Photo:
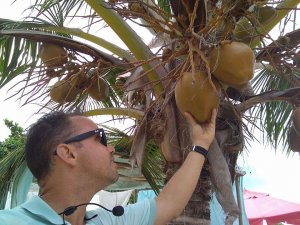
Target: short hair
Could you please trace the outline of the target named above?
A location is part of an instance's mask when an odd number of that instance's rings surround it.
[[[34,176],[38,181],[46,177],[49,173],[51,168],[53,155],[57,146],[65,140],[70,137],[73,132],[73,125],[71,122],[70,118],[74,116],[79,116],[82,114],[76,113],[52,112],[47,114],[46,114],[30,127],[27,133],[25,148],[25,158],[28,167]]]

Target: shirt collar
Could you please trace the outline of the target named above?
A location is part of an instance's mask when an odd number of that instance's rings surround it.
[[[64,224],[63,223],[62,217],[57,214],[45,201],[38,196],[33,196],[30,200],[23,204],[22,207],[23,208],[31,213],[36,215],[52,223],[53,224],[60,225]],[[66,220],[66,224],[68,223]]]

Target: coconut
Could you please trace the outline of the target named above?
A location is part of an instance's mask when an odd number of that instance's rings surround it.
[[[247,85],[247,84],[252,78],[254,74],[254,69],[255,57],[253,52],[249,46],[243,43],[239,42],[223,42],[216,48],[214,48],[209,56],[209,63],[211,71],[216,78],[227,85],[235,88],[240,89]]]
[[[59,80],[61,81],[57,81],[53,86],[50,91],[50,96],[52,100],[58,103],[71,102],[75,100],[77,95],[80,91],[81,90],[79,90],[71,84],[71,82],[67,80]]]
[[[175,98],[177,106],[181,113],[188,112],[192,114],[197,121],[201,123],[208,121],[211,117],[211,113],[213,109],[219,107],[219,98],[220,86],[213,78],[211,83],[207,75],[202,72],[198,71],[193,74],[190,72],[185,72],[180,80],[176,83],[175,92]],[[215,88],[213,87],[212,83],[214,84]]]
[[[243,19],[239,20],[235,27],[233,31],[233,35],[235,39],[236,40],[242,42],[246,44],[249,44],[254,38],[256,34],[255,28],[254,28],[249,20],[246,20]]]
[[[276,18],[278,14],[276,9],[270,6],[264,6],[262,7],[258,7],[256,13],[257,20],[258,20],[260,24],[265,25],[269,23],[275,18]]]
[[[296,130],[294,126],[292,126],[289,128],[288,137],[288,141],[290,149],[295,152],[300,152],[300,135]]]
[[[292,119],[293,125],[296,130],[299,134],[300,136],[300,107],[299,107],[295,109],[292,114]]]
[[[88,81],[88,79],[87,75],[83,72],[80,72],[82,73],[72,75],[71,80],[71,84],[77,88],[77,89],[81,89],[85,86]]]
[[[103,100],[107,97],[108,97],[109,93],[109,87],[105,80],[101,78],[99,78],[94,82],[93,82],[91,86],[88,87],[87,91],[90,96],[94,99],[98,101],[102,101]]]
[[[142,14],[146,13],[145,9],[143,7],[140,3],[136,2],[132,2],[134,3],[129,3],[129,6],[128,6],[131,11],[134,12]]]
[[[56,67],[61,66],[65,63],[67,62],[67,53],[65,49],[59,46],[51,44],[44,43],[41,47],[40,52],[40,57],[43,63],[48,67]]]
[[[146,12],[141,4],[137,2],[131,2],[133,3],[129,3],[128,6],[129,9],[131,13],[130,14],[130,15],[132,19],[136,19],[141,16],[138,15],[141,14],[141,15],[146,13]]]

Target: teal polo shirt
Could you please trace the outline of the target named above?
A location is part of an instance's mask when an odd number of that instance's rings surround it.
[[[0,225],[62,225],[63,223],[62,217],[57,214],[49,205],[38,196],[33,196],[30,200],[15,208],[8,210],[0,210]],[[86,218],[93,218],[86,221],[86,225],[153,225],[156,215],[156,204],[155,199],[147,200],[126,206],[125,210],[123,215],[119,217],[114,216],[112,213],[105,210],[101,208],[92,210],[86,212]],[[69,221],[65,221],[66,225],[70,225]]]

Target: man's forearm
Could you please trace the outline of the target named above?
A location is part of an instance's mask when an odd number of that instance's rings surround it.
[[[198,181],[204,163],[205,157],[197,152],[190,152],[186,158],[184,162],[180,168],[173,176],[165,186],[162,191],[157,198],[157,202],[158,208],[165,210],[157,219],[155,225],[159,225],[164,224],[176,217],[180,215],[193,193]]]
[[[173,176],[166,185],[162,191],[157,198],[157,214],[155,222],[155,225],[163,225],[179,215],[182,212],[193,193],[197,184],[205,160],[205,156],[203,156],[203,149],[196,148],[198,152],[193,151],[189,153],[181,167]],[[211,119],[206,123],[202,124],[198,124],[191,114],[186,112],[185,116],[191,128],[192,134],[192,144],[203,147],[204,149],[208,149],[213,140],[215,133],[215,125],[217,110],[213,108]]]

